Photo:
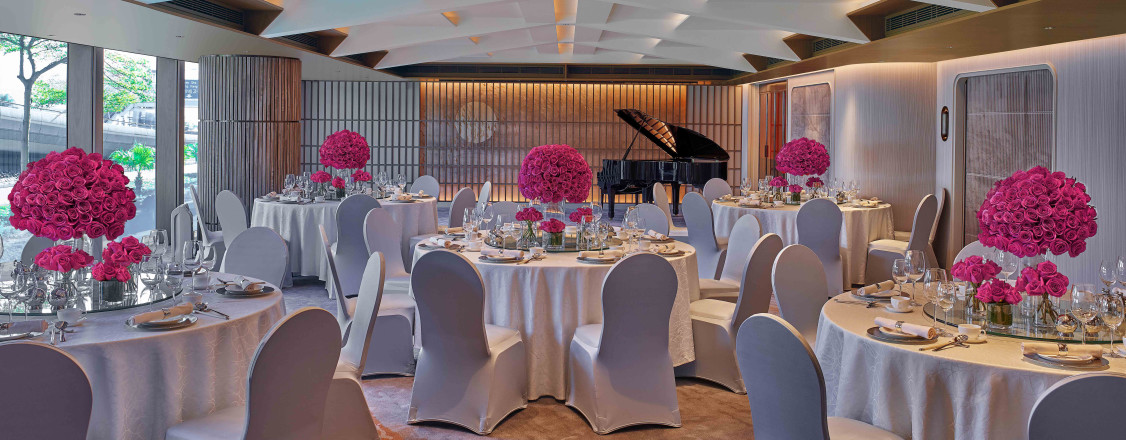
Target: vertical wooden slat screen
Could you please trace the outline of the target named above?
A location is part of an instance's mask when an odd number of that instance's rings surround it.
[[[449,200],[462,186],[478,190],[484,181],[493,182],[493,200],[524,201],[516,186],[521,159],[532,147],[551,143],[568,144],[580,151],[597,174],[603,159],[620,158],[636,132],[615,116],[614,109],[636,108],[667,122],[701,132],[730,152],[728,180],[735,185],[743,178],[740,140],[742,97],[738,86],[714,86],[643,84],[474,82],[358,82],[302,81],[302,171],[320,170],[317,151],[323,139],[336,130],[347,129],[364,134],[373,150],[368,172],[387,171],[392,177],[402,172],[409,182],[421,174],[433,175],[442,185],[441,200]],[[638,137],[630,159],[665,160],[669,157],[644,137]],[[591,191],[592,198],[599,197],[596,186]],[[336,111],[350,105],[351,112]]]

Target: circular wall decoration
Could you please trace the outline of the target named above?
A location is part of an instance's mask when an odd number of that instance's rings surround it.
[[[482,102],[475,101],[467,103],[460,108],[454,118],[454,124],[461,138],[470,143],[481,143],[486,141],[491,138],[498,125],[496,113],[490,106]]]

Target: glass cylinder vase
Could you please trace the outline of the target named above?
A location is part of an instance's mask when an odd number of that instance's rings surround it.
[[[1006,330],[1012,326],[1013,320],[1012,304],[1002,303],[988,303],[988,323],[990,327],[999,330]]]
[[[524,226],[522,229],[522,233],[516,244],[517,248],[526,249],[539,245],[539,238],[536,233],[537,229],[534,221],[524,221]]]
[[[551,251],[560,251],[564,250],[564,232],[543,232],[543,245],[546,250]]]

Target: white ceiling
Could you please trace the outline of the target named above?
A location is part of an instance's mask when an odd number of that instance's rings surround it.
[[[868,41],[845,14],[877,0],[363,0],[268,0],[285,8],[261,35],[269,38],[321,30],[347,28],[348,37],[331,54],[338,56],[385,50],[389,53],[377,64],[378,69],[429,62],[517,63],[700,64],[751,72],[756,71],[742,55],[750,54],[789,60],[799,59],[781,39],[795,33],[859,43]],[[930,3],[983,12],[994,7],[990,0],[921,0]],[[154,3],[162,0],[141,0]]]

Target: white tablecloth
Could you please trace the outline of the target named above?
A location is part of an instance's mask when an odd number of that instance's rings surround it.
[[[919,306],[907,314],[894,313],[878,308],[867,309],[863,306],[837,303],[830,300],[823,309],[819,323],[816,352],[826,380],[829,415],[857,419],[891,431],[906,438],[921,439],[1026,439],[1028,418],[1039,395],[1061,379],[1084,372],[1042,367],[1022,360],[1019,339],[989,335],[988,342],[965,348],[952,348],[938,352],[918,351],[919,346],[890,344],[872,339],[865,334],[877,315],[928,326],[931,322]],[[1126,373],[1126,359],[1109,359],[1111,372]]]
[[[884,204],[876,208],[855,208],[841,205],[843,220],[841,235],[841,241],[844,284],[847,290],[851,283],[862,284],[866,282],[864,278],[868,243],[876,240],[893,238],[894,228],[891,205]],[[796,221],[799,206],[787,205],[765,209],[741,207],[732,202],[713,201],[712,206],[716,236],[721,237],[729,237],[732,229],[739,218],[745,215],[753,215],[759,219],[763,233],[774,233],[780,236],[786,246],[799,243]]]
[[[323,281],[328,281],[328,264],[325,258],[318,226],[323,224],[329,237],[334,242],[338,239],[335,218],[339,202],[335,201],[303,204],[284,204],[272,202],[266,202],[255,199],[250,226],[264,226],[274,230],[287,240],[289,248],[291,271],[304,276],[316,276]],[[411,203],[397,203],[380,200],[381,204],[402,227],[403,239],[403,257],[406,262],[409,258],[409,240],[412,236],[438,232],[437,203],[434,197]],[[350,239],[363,240],[361,235]]]
[[[150,306],[90,314],[58,347],[74,356],[90,378],[93,390],[93,409],[88,439],[162,439],[167,428],[184,420],[202,417],[215,410],[244,403],[248,368],[260,342],[276,322],[285,315],[285,305],[279,291],[263,297],[247,299],[230,299],[211,293],[205,294],[205,300],[210,306],[231,316],[230,321],[199,314],[193,326],[181,330],[158,332],[136,330],[125,325],[126,319],[133,314],[151,310]],[[51,380],[45,377],[27,380]],[[158,304],[168,306],[170,300]],[[46,334],[36,339],[46,340]]]
[[[602,283],[612,265],[580,263],[576,259],[577,253],[551,253],[546,259],[519,265],[491,263],[478,260],[479,253],[466,251],[465,255],[474,261],[482,276],[486,292],[485,323],[514,328],[521,332],[526,349],[530,399],[548,395],[558,399],[566,399],[566,373],[569,345],[577,327],[588,324],[600,323],[602,319],[601,298]],[[685,255],[668,259],[678,275],[677,295],[670,318],[670,353],[674,366],[695,360],[689,303],[699,298],[699,278],[694,248],[678,242],[677,247],[688,251]],[[428,252],[420,248],[415,253],[415,261]]]

